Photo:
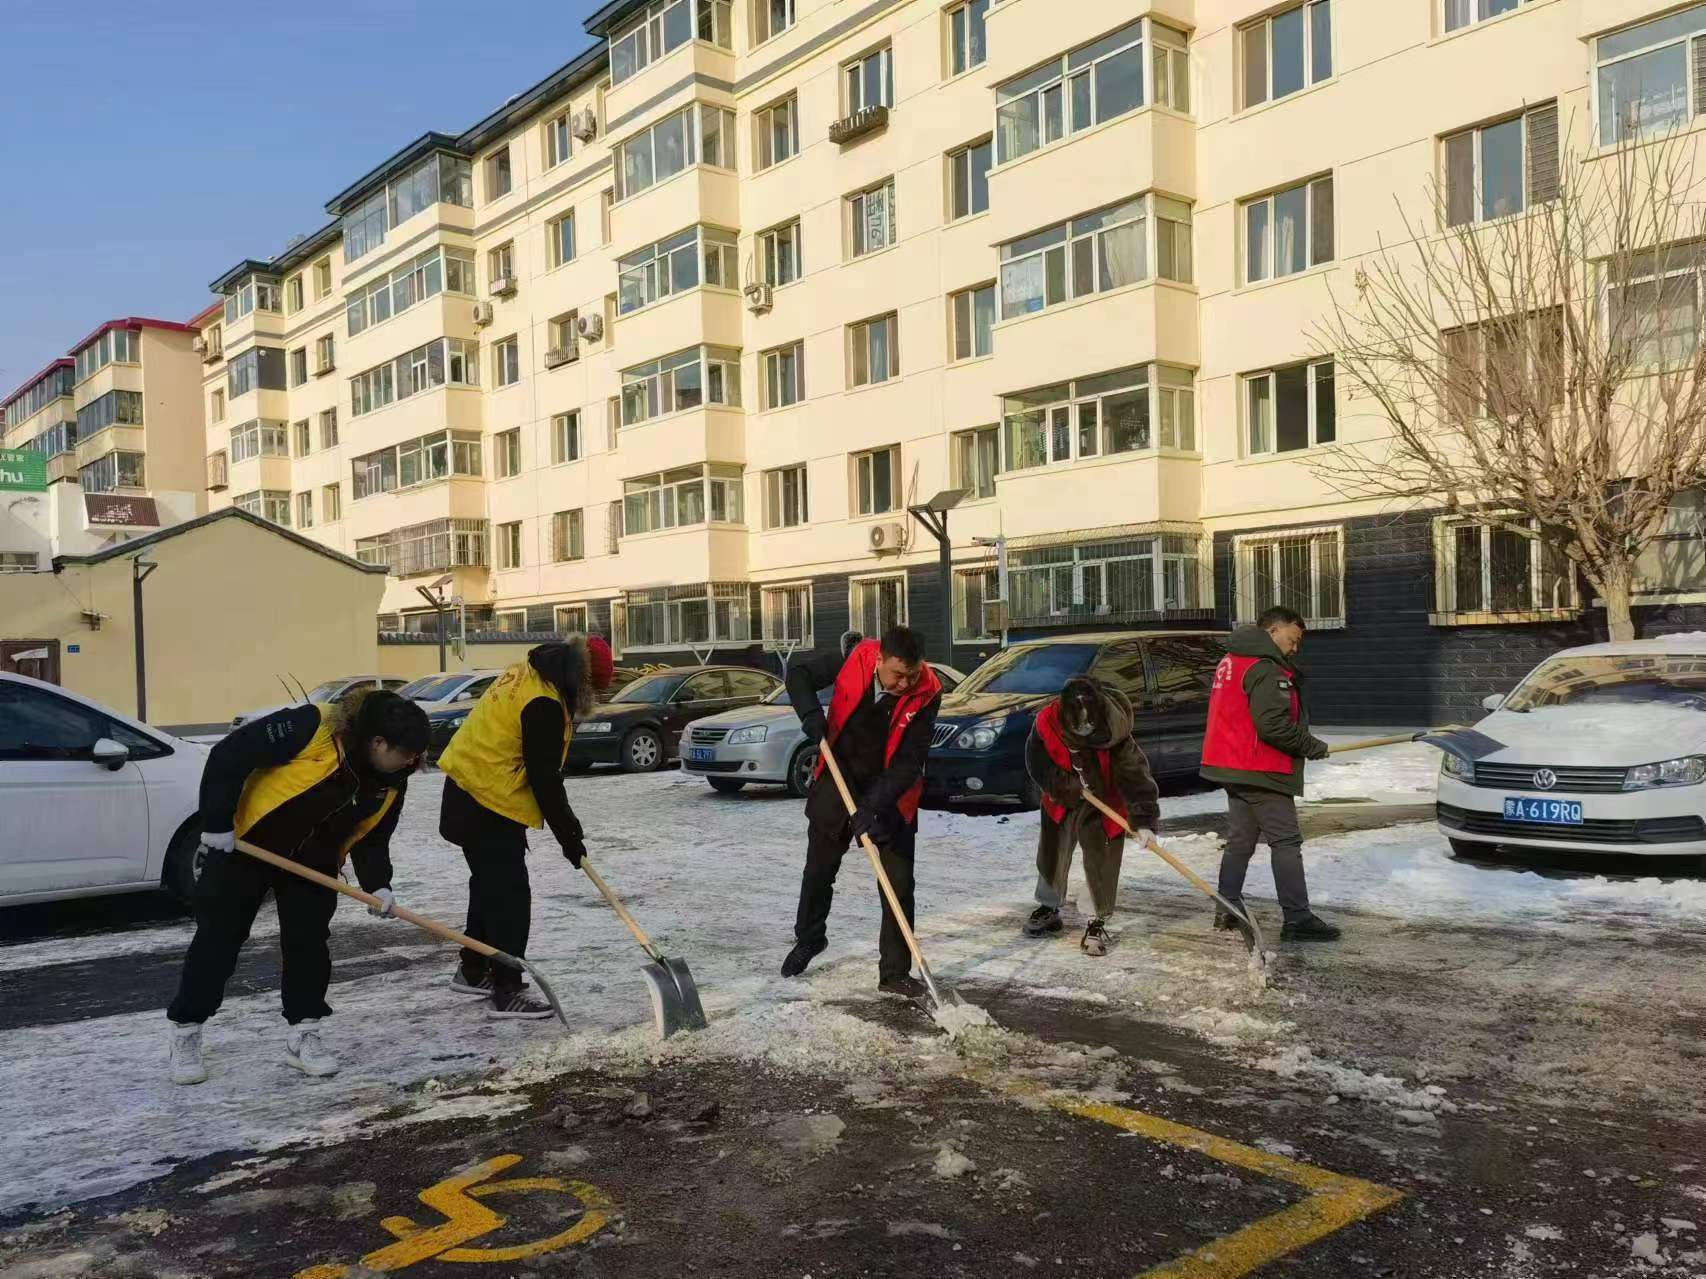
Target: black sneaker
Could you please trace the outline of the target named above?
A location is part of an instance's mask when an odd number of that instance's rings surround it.
[[[520,989],[509,992],[494,992],[487,1014],[492,1019],[547,1019],[554,1016],[551,1006]]]
[[[784,960],[780,970],[784,977],[795,977],[804,972],[814,957],[827,949],[827,939],[819,939],[812,942],[799,942],[791,950]]]
[[[1039,937],[1045,934],[1061,932],[1063,927],[1059,909],[1050,906],[1040,905],[1033,910],[1023,926],[1023,934],[1028,937]]]
[[[1094,957],[1106,956],[1112,940],[1102,919],[1094,918],[1088,924],[1081,942],[1081,949],[1087,954]]]
[[[450,988],[457,993],[473,996],[488,997],[493,993],[492,977],[489,968],[480,973],[477,979],[469,973],[465,962],[460,962],[450,980]]]
[[[1282,925],[1281,941],[1329,942],[1339,940],[1343,934],[1341,929],[1326,922],[1313,913],[1295,922],[1288,921]]]
[[[1245,927],[1244,922],[1220,904],[1216,902],[1213,924],[1214,931],[1239,931]],[[1234,899],[1227,899],[1241,910],[1246,909],[1242,901]]]
[[[896,995],[913,1000],[921,1000],[927,995],[928,991],[924,983],[908,974],[882,978],[879,983],[879,992]]]

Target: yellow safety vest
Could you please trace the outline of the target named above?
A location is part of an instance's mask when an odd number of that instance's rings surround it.
[[[342,764],[342,751],[335,732],[322,706],[314,705],[321,720],[310,743],[292,759],[284,764],[257,769],[246,781],[236,809],[235,831],[238,836],[244,835],[270,813],[331,776]],[[340,849],[339,865],[356,843],[379,823],[396,800],[396,789],[388,789],[377,812],[359,823]],[[289,850],[270,850],[286,855]]]
[[[563,706],[560,693],[525,660],[506,669],[483,694],[438,761],[442,771],[485,808],[526,826],[537,828],[544,826],[543,815],[529,785],[522,753],[521,713],[530,702],[543,696]],[[562,763],[566,760],[573,729],[569,709],[563,705],[564,741]]]

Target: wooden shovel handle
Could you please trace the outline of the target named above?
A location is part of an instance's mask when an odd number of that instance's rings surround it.
[[[1158,855],[1202,892],[1212,897],[1217,896],[1216,891],[1180,860],[1153,840],[1144,847]],[[1124,817],[1101,800],[1086,786],[1083,791],[1083,797],[1109,819],[1115,821],[1129,834],[1135,837],[1136,833]]]
[[[644,950],[656,961],[662,963],[662,958],[647,936],[616,895],[594,868],[589,859],[583,856],[580,868],[593,882],[612,909],[626,925]]]

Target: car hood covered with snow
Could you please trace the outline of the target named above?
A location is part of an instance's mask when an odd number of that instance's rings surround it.
[[[792,705],[767,705],[759,704],[721,712],[696,720],[694,727],[713,727],[733,729],[755,725],[772,725],[784,720],[792,720],[797,724],[797,717]]]
[[[1590,704],[1495,712],[1474,726],[1476,731],[1503,744],[1504,749],[1481,757],[1485,762],[1545,765],[1632,766],[1706,752],[1706,711],[1653,702],[1637,704]]]

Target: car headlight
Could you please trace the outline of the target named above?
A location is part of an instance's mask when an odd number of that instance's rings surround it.
[[[754,744],[764,742],[767,738],[767,726],[759,725],[734,729],[725,739],[727,744],[732,745]]]
[[[589,721],[577,725],[575,731],[588,734],[608,734],[612,732],[614,727],[613,723],[609,721]]]
[[[465,712],[464,714],[449,718],[445,721],[448,727],[454,729],[459,727],[466,722],[469,717]]]
[[[1472,762],[1450,752],[1442,752],[1441,769],[1442,774],[1467,781],[1473,781],[1475,774],[1475,768]]]
[[[964,750],[986,750],[994,745],[1004,721],[994,720],[976,724],[960,732],[955,739],[955,747]]]
[[[1638,766],[1628,770],[1622,787],[1625,791],[1671,786],[1694,785],[1706,780],[1706,756],[1689,756]]]

